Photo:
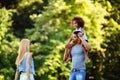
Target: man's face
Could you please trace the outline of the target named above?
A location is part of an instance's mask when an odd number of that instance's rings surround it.
[[[73,33],[72,38],[73,41],[77,41],[78,39],[77,35],[75,33],[74,35]]]
[[[78,23],[74,20],[72,23],[75,28],[79,27],[78,26]]]

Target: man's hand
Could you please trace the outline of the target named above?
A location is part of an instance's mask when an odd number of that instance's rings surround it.
[[[71,43],[70,45],[69,43],[65,45],[65,48],[71,48]]]

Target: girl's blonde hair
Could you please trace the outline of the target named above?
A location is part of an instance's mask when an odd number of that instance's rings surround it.
[[[16,59],[16,60],[15,64],[17,65],[21,65],[20,64],[23,59],[23,55],[24,57],[25,52],[29,52],[30,50],[30,40],[26,39],[22,39],[19,46],[18,55]]]

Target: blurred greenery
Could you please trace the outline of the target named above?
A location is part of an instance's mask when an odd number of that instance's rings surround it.
[[[77,15],[80,16],[84,19],[85,23],[85,30],[87,34],[88,40],[92,47],[91,51],[89,53],[90,61],[86,62],[87,68],[87,73],[86,80],[120,80],[120,68],[119,70],[120,64],[120,29],[120,1],[118,0],[9,0],[3,1],[5,0],[0,0],[0,80],[13,80],[14,78],[16,68],[15,63],[15,61],[17,54],[19,43],[22,38],[26,38],[30,39],[31,43],[31,51],[33,54],[33,56],[35,64],[35,71],[36,73],[35,80],[68,80],[71,66],[71,62],[67,63],[63,62],[64,46],[74,28],[71,24],[71,18]]]

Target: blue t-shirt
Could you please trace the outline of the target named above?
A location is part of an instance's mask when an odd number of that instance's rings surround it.
[[[77,45],[73,46],[71,50],[72,60],[72,70],[73,68],[80,69],[86,69],[85,62],[85,55],[83,51],[82,46],[80,43],[79,45]]]
[[[27,57],[27,53],[25,53],[25,54],[22,61],[20,65],[18,65],[18,68],[19,72],[24,71],[22,72],[26,72],[26,63]],[[34,65],[33,57],[30,62],[30,73],[35,74]]]

